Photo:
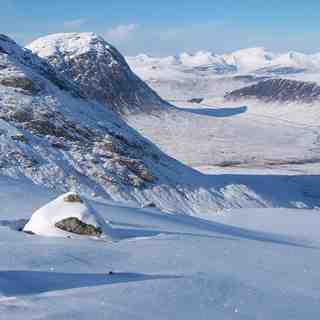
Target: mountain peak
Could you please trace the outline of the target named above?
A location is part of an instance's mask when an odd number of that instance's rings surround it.
[[[60,73],[78,85],[83,95],[91,100],[95,100],[105,105],[118,113],[125,114],[136,112],[146,112],[168,106],[158,95],[133,73],[124,58],[118,50],[98,35],[90,32],[91,33],[65,33],[55,34],[40,38],[29,44],[28,48],[41,57],[46,60]]]
[[[73,57],[94,50],[98,53],[103,54],[106,50],[110,50],[111,45],[105,41],[102,37],[92,32],[87,32],[83,33],[61,33],[53,34],[46,36],[40,38],[31,43],[28,47],[34,52],[43,57],[46,57],[58,54],[66,54]]]

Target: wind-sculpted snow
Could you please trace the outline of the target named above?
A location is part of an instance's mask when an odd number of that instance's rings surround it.
[[[104,104],[116,112],[123,114],[166,109],[170,105],[164,101],[150,88],[132,72],[122,55],[112,46],[102,38],[92,33],[71,33],[69,34],[57,34],[46,36],[35,41],[28,46],[32,51],[48,61],[52,66],[67,78],[75,82],[81,90],[81,93],[86,97]]]
[[[287,320],[298,319],[318,320],[319,316],[319,302],[320,294],[316,284],[320,276],[319,265],[319,210],[267,209],[245,209],[224,211],[219,215],[206,220],[176,213],[166,214],[154,208],[135,208],[108,201],[85,199],[103,219],[109,222],[118,241],[113,243],[85,238],[77,239],[43,237],[19,232],[12,227],[30,216],[33,210],[52,200],[45,188],[36,188],[30,183],[0,177],[0,199],[7,199],[2,204],[1,215],[6,221],[0,221],[0,253],[1,259],[0,282],[0,319],[32,319],[109,319],[124,320],[129,319],[226,320],[242,318],[266,320],[275,319]],[[28,200],[24,204],[21,199]]]
[[[265,102],[295,102],[310,103],[319,100],[320,96],[320,86],[315,83],[299,81],[284,79],[271,79],[269,80],[261,81],[256,84],[236,90],[226,95],[226,99],[233,100],[246,99],[251,98],[255,98],[261,100]]]

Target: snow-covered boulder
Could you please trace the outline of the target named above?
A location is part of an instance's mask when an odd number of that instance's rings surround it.
[[[46,236],[69,237],[73,234],[99,237],[103,236],[107,236],[107,224],[89,204],[85,201],[76,193],[69,192],[60,196],[56,199],[35,211],[31,218],[22,231],[39,235]]]

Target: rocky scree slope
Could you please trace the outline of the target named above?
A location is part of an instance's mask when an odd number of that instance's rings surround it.
[[[40,38],[28,45],[28,48],[44,59],[67,78],[73,80],[79,87],[83,95],[88,98],[97,101],[106,105],[114,111],[121,114],[128,114],[153,111],[166,109],[170,105],[160,98],[152,89],[133,73],[124,58],[117,49],[108,43],[101,37],[93,33],[67,33],[65,34],[54,34]]]

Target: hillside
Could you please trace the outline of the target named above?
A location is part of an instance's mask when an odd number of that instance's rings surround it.
[[[86,238],[78,239],[43,237],[17,232],[17,228],[29,219],[32,211],[49,202],[55,195],[43,188],[9,179],[0,179],[0,198],[7,200],[3,203],[0,224],[0,253],[1,257],[0,284],[0,318],[7,319],[99,319],[155,319],[208,320],[215,318],[223,320],[240,319],[255,319],[258,314],[260,320],[281,319],[303,319],[307,314],[308,320],[317,320],[319,316],[319,292],[317,285],[319,277],[319,210],[267,209],[246,209],[225,211],[211,221],[174,213],[166,214],[155,209],[139,209],[104,201],[86,199],[105,220],[109,221],[119,241],[113,243]]]
[[[36,184],[48,187],[59,192],[66,192],[73,189],[83,193],[143,206],[151,204],[165,211],[175,211],[187,214],[212,214],[223,208],[249,206],[257,206],[261,207],[278,205],[291,207],[300,206],[313,207],[318,203],[314,195],[306,197],[303,189],[297,186],[295,177],[279,177],[279,193],[274,193],[272,189],[260,186],[259,182],[263,177],[214,175],[210,177],[192,169],[169,157],[131,128],[114,113],[110,111],[103,105],[81,98],[81,90],[50,67],[45,61],[19,46],[8,38],[2,36],[0,44],[1,49],[0,58],[0,93],[1,99],[0,174],[18,179],[31,181]],[[315,183],[312,177],[306,179],[304,188]],[[281,191],[284,185],[292,191],[287,195]]]
[[[114,111],[121,114],[127,114],[141,112],[149,112],[168,108],[170,105],[163,100],[150,88],[134,74],[119,51],[101,37],[93,33],[67,33],[65,34],[54,34],[40,38],[28,45],[28,48],[42,58],[48,61],[57,71],[76,83],[85,97],[96,101],[106,105]]]
[[[316,101],[320,99],[320,86],[315,83],[311,82],[307,82],[285,79],[277,78],[279,79],[272,79],[261,81],[256,84],[239,89],[229,93],[224,97],[228,100],[256,99],[266,102],[299,102],[308,104]]]

